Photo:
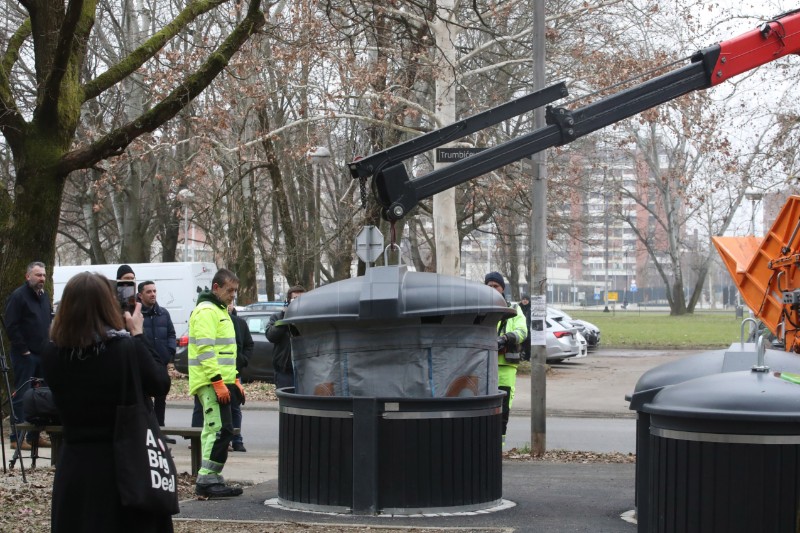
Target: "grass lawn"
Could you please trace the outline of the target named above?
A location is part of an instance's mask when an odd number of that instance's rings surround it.
[[[600,310],[568,310],[571,317],[588,321],[599,327],[601,331],[601,348],[726,348],[740,339],[741,319],[736,319],[733,311],[713,313],[704,311],[689,315],[672,317],[666,312],[647,311],[640,312],[635,310],[623,311],[618,309],[614,312],[605,313]]]

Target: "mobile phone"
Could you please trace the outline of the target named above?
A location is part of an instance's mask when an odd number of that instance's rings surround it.
[[[115,283],[116,294],[118,302],[123,313],[126,311],[133,313],[136,305],[136,290],[134,281],[126,281],[117,280]]]

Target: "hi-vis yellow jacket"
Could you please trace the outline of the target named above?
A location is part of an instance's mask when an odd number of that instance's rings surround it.
[[[516,315],[504,321],[501,320],[498,324],[497,329],[498,336],[505,334],[513,338],[513,351],[517,353],[528,334],[527,324],[525,316],[519,305],[515,304],[511,306],[516,311]],[[515,368],[518,363],[508,363],[503,355],[499,355],[498,362],[501,366],[513,364]]]
[[[237,375],[236,364],[236,354],[237,348],[233,323],[225,305],[209,291],[198,295],[198,303],[191,315],[189,323],[188,365],[189,375],[189,392],[192,396],[202,387],[210,384],[212,379],[219,374],[225,384],[234,384]]]

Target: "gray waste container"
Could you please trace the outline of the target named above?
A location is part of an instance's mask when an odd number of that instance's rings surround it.
[[[718,350],[688,357],[656,367],[644,373],[637,383],[633,394],[628,397],[630,409],[637,411],[636,434],[636,459],[635,502],[638,516],[647,516],[650,512],[650,462],[652,454],[650,435],[651,418],[649,413],[642,408],[649,402],[664,388],[701,377],[717,374],[748,370],[756,363],[756,343],[735,343],[727,350]],[[764,355],[767,366],[800,374],[800,356],[768,349]],[[644,533],[652,531],[646,521],[638,520],[637,532]]]
[[[293,330],[292,345],[295,389],[280,391],[279,498],[284,505],[297,508],[369,514],[408,514],[486,509],[498,504],[502,497],[501,441],[502,393],[498,393],[497,378],[496,324],[502,317],[513,314],[499,293],[477,282],[437,274],[411,272],[404,266],[370,268],[365,276],[328,285],[307,293],[289,305],[284,320]]]
[[[649,446],[651,455],[648,466],[650,479],[648,489],[650,504],[646,514],[640,513],[638,519],[652,532],[706,533],[711,532],[740,533],[794,531],[800,493],[800,386],[778,377],[772,372],[743,371],[710,375],[665,388],[641,409],[650,415]]]

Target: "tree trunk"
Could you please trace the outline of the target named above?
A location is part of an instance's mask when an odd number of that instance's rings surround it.
[[[42,216],[43,213],[59,213],[61,198],[66,179],[54,171],[52,166],[36,164],[41,162],[47,152],[52,152],[53,148],[42,141],[41,152],[36,151],[37,143],[28,144],[34,148],[24,159],[31,163],[17,166],[17,184],[14,201],[9,217],[0,228],[0,302],[5,302],[12,291],[22,283],[27,265],[33,261],[43,261],[48,267],[48,290],[52,293],[52,279],[51,275],[55,257],[55,244],[59,218]]]
[[[457,32],[457,28],[451,22],[455,16],[454,12],[455,0],[442,0],[439,4],[439,19],[432,25],[439,54],[439,70],[436,82],[436,114],[440,125],[448,125],[455,122],[456,110],[456,74],[452,66],[457,64],[454,44]],[[455,203],[456,197],[455,187],[433,196],[433,214],[436,249],[436,257],[437,273],[459,277],[461,270],[458,229]],[[443,164],[435,163],[434,168],[440,168]]]

